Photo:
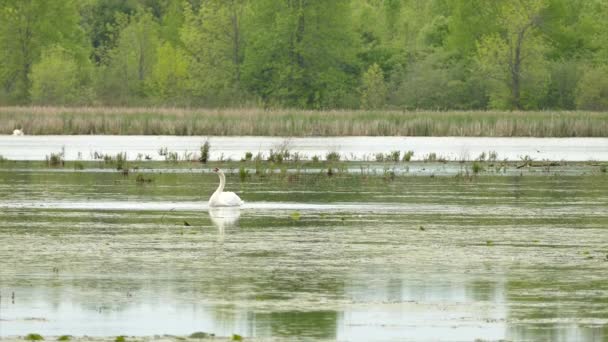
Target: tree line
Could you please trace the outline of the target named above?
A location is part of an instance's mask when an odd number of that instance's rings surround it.
[[[81,0],[1,0],[0,5],[0,104],[81,105],[148,105],[226,107],[249,106],[321,109],[342,108],[385,109],[558,109],[607,110],[608,103],[608,0],[598,0]]]

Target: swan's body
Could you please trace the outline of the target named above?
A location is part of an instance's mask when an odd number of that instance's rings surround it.
[[[20,129],[16,129],[13,131],[13,135],[16,136],[23,136],[24,134],[22,130]]]
[[[245,203],[233,192],[225,192],[223,191],[225,184],[225,176],[223,172],[216,167],[213,171],[218,174],[220,179],[220,183],[216,191],[212,195],[209,200],[209,207],[238,207]]]

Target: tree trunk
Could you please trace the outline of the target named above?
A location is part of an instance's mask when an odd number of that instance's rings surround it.
[[[512,73],[512,87],[511,91],[512,93],[512,108],[520,110],[521,108],[521,53],[521,49],[524,36],[524,32],[520,32],[517,39],[513,64]]]

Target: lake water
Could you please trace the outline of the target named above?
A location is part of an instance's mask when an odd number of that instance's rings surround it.
[[[220,158],[238,160],[247,152],[268,154],[269,149],[276,150],[284,146],[309,158],[316,155],[323,159],[328,152],[338,152],[346,159],[374,160],[374,154],[398,150],[403,153],[410,150],[414,152],[413,160],[421,160],[430,153],[452,160],[474,160],[483,152],[496,151],[499,159],[518,160],[529,155],[533,160],[598,161],[608,161],[608,138],[491,138],[469,137],[317,137],[295,138],[265,137],[209,137],[211,148],[211,159],[216,160]],[[158,152],[161,148],[165,148],[182,156],[187,153],[197,153],[206,137],[162,136],[20,136],[19,137],[0,135],[0,153],[6,158],[13,160],[44,160],[45,156],[65,150],[65,160],[92,160],[95,153],[115,155],[126,151],[128,159],[135,159],[138,155],[156,160],[165,159]]]
[[[608,336],[608,177],[604,175],[568,176],[486,176],[473,178],[400,176],[391,181],[381,177],[301,175],[294,177],[255,177],[241,184],[237,176],[228,175],[228,190],[236,191],[248,203],[239,211],[209,211],[206,202],[218,183],[214,174],[174,173],[148,174],[154,181],[138,186],[133,175],[125,177],[117,173],[0,170],[0,337],[27,334],[97,336],[173,334],[186,335],[199,330],[226,336],[236,333],[247,337],[365,341],[510,339],[517,340],[605,341]]]

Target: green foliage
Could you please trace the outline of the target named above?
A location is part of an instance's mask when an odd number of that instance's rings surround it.
[[[188,70],[189,68],[189,62],[183,51],[179,48],[174,48],[169,42],[165,42],[158,48],[157,55],[157,59],[152,69],[152,73],[147,80],[148,84],[148,90],[152,96],[154,96],[162,103],[183,103],[188,95],[190,82]]]
[[[404,152],[403,161],[408,162],[410,161],[414,154],[414,152],[410,150],[405,153]]]
[[[203,332],[194,332],[196,333],[192,333],[189,337],[191,338],[200,339],[212,337],[211,336],[209,333]]]
[[[201,147],[200,146],[200,151],[201,155],[200,160],[201,163],[207,163],[208,159],[209,161],[210,144],[208,140],[207,139]]]
[[[84,34],[79,26],[78,2],[74,0],[67,0],[63,1],[35,0],[24,1],[20,0],[4,0],[0,4],[0,100],[4,99],[13,103],[28,103],[30,99],[31,84],[30,75],[33,66],[40,58],[42,52],[48,47],[58,44],[80,56],[85,56]]]
[[[576,92],[576,104],[579,109],[596,110],[608,110],[608,66],[600,68],[592,68],[587,70],[582,77],[578,85]]]
[[[57,105],[80,104],[86,104],[91,102],[93,98],[92,90],[90,86],[91,81],[89,65],[79,65],[78,61],[73,54],[60,46],[53,46],[43,53],[40,61],[34,65],[29,78],[32,84],[31,89],[31,94],[32,102],[36,104],[50,104]]]
[[[311,109],[353,108],[372,109],[575,109],[605,110],[604,75],[608,59],[608,5],[605,1],[547,0],[356,1],[352,0],[319,1],[233,0],[127,0],[3,0],[0,4],[0,104],[79,105],[145,105],[227,107],[281,107]]]
[[[109,53],[109,61],[107,65],[103,65],[99,70],[98,95],[105,103],[126,104],[136,104],[147,95],[145,87],[151,77],[154,66],[158,61],[156,55],[159,44],[159,26],[150,13],[139,13],[131,17],[119,17],[119,25],[124,26],[120,33],[117,44]]]
[[[341,157],[339,153],[337,152],[330,152],[326,154],[326,160],[331,162],[335,162],[339,161]],[[315,158],[317,156],[313,156],[313,161],[315,161]],[[318,157],[317,159],[316,161],[318,161]]]
[[[45,339],[39,334],[33,333],[29,333],[25,338],[26,340],[33,341],[40,341]]]
[[[384,107],[387,95],[387,88],[385,84],[382,70],[375,62],[363,75],[361,95],[361,107],[368,109],[375,109]]]
[[[68,335],[61,335],[63,336],[59,336],[57,340],[60,341],[70,341],[72,338],[72,336]]]

